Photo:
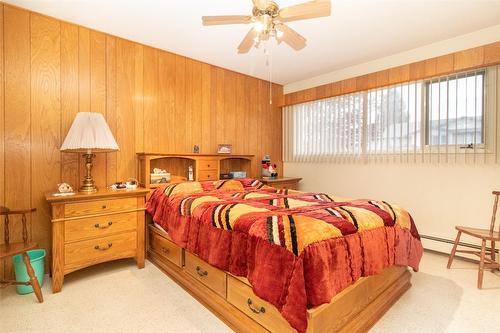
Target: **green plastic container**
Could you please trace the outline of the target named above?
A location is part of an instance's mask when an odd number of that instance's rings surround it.
[[[44,267],[44,259],[46,255],[46,251],[43,249],[37,249],[33,250],[27,251],[28,257],[29,255],[31,265],[34,271],[40,285],[41,286],[43,285]],[[26,282],[30,280],[29,276],[27,272],[26,267],[23,260],[22,254],[19,254],[12,257],[15,273],[16,280],[22,282]],[[29,284],[28,286],[22,285],[18,285],[16,288],[18,294],[27,294],[33,292],[33,288]]]

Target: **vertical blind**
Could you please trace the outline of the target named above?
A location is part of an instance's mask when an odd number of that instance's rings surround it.
[[[499,72],[498,66],[444,76],[422,81],[417,81],[319,100],[285,107],[283,111],[284,160],[298,162],[390,160],[409,161],[435,161],[440,162],[461,161],[496,161],[497,104]]]
[[[288,156],[292,156],[301,161],[314,161],[336,156],[352,156],[361,154],[363,121],[362,112],[364,97],[362,93],[356,93],[297,105],[291,110],[285,111],[285,129],[287,137],[292,141],[286,147]]]
[[[367,153],[373,154],[388,153],[406,153],[415,151],[420,148],[421,112],[420,112],[422,104],[421,98],[422,92],[422,84],[416,82],[408,84],[371,90],[367,92],[368,99],[367,110]]]

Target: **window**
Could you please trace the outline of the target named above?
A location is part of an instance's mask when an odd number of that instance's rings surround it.
[[[463,148],[472,148],[478,145],[484,144],[484,138],[483,134],[484,130],[484,71],[473,73],[469,73],[441,78],[431,80],[426,82],[427,101],[426,114],[426,144],[435,146],[438,145],[459,145]]]
[[[386,87],[285,107],[283,111],[284,119],[284,151],[285,161],[313,161],[368,158],[380,156],[414,156],[414,160],[431,161],[436,154],[439,162],[441,154],[446,156],[453,153],[456,161],[458,155],[469,155],[473,153],[475,162],[477,154],[488,154],[496,156],[495,132],[497,127],[496,104],[499,85],[499,66],[465,73],[461,73]]]

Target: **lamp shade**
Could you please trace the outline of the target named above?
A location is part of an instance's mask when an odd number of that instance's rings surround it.
[[[60,149],[61,151],[76,152],[84,152],[89,153],[93,151],[96,152],[102,152],[115,151],[119,149],[111,131],[102,114],[91,112],[78,112]]]

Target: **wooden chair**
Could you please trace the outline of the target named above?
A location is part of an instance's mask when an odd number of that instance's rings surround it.
[[[5,216],[4,223],[4,244],[0,245],[0,259],[5,259],[21,253],[26,266],[27,272],[30,278],[30,280],[26,282],[21,282],[14,280],[0,280],[0,287],[5,287],[9,285],[31,285],[38,300],[41,304],[43,301],[43,297],[41,289],[32,267],[30,261],[27,251],[37,247],[37,243],[28,242],[28,235],[26,218],[26,214],[37,211],[35,208],[31,209],[14,211],[4,207],[0,207],[0,216]],[[9,238],[9,215],[21,215],[22,227],[22,234],[23,242],[10,243]]]
[[[477,285],[478,289],[482,289],[484,268],[494,271],[496,268],[500,268],[500,264],[495,261],[495,242],[500,240],[500,225],[497,232],[494,231],[495,227],[496,215],[500,191],[494,191],[491,193],[495,196],[491,221],[489,229],[483,229],[458,226],[455,227],[458,232],[454,245],[450,254],[447,266],[448,270],[450,268],[456,252],[466,253],[478,255],[480,259]],[[465,250],[456,250],[462,233],[481,239],[482,242],[481,247],[481,251]],[[491,247],[488,251],[486,248],[486,242],[491,241]],[[490,252],[488,254],[491,258],[486,258],[486,252]]]

